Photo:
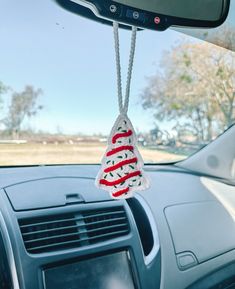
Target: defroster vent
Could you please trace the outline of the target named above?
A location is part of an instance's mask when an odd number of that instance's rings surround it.
[[[38,218],[23,219],[19,220],[19,224],[26,250],[30,253],[41,253],[67,249],[85,246],[98,243],[128,234],[129,230],[129,226],[126,213],[123,207],[115,207],[113,208],[107,208],[95,210],[84,211],[66,214],[37,217]]]

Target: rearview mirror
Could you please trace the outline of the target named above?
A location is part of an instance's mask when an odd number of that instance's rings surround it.
[[[171,26],[196,27],[206,27],[204,28],[217,27],[223,23],[227,16],[229,9],[230,0],[150,0],[55,0],[63,7],[73,12],[92,19],[108,23],[111,21],[116,21],[125,25],[131,26],[133,25],[138,27],[162,31]]]

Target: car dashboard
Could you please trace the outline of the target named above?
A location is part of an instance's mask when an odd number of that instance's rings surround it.
[[[151,181],[151,186],[148,190],[138,193],[134,198],[126,200],[112,200],[106,192],[95,188],[94,183],[95,177],[99,169],[99,165],[67,165],[63,166],[46,166],[1,168],[0,177],[0,253],[0,288],[5,289],[69,289],[127,289],[197,289],[222,289],[235,288],[235,229],[233,211],[235,207],[235,200],[232,196],[233,187],[217,179],[193,173],[173,165],[146,165],[145,170]],[[220,192],[228,192],[227,195]]]

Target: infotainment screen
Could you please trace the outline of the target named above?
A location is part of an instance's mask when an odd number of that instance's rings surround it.
[[[44,288],[47,289],[117,289],[136,289],[134,285],[132,273],[128,257],[127,252],[121,252],[112,254],[77,262],[47,269],[43,271],[44,279]]]

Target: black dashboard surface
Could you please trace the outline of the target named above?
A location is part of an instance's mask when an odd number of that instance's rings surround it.
[[[151,256],[144,256],[135,222],[140,222],[138,218],[133,219],[133,211],[131,205],[124,201],[112,201],[107,193],[95,188],[94,181],[99,165],[69,165],[67,166],[52,166],[9,168],[1,168],[0,173],[1,202],[0,209],[8,231],[17,270],[19,283],[22,289],[35,288],[44,288],[43,283],[38,282],[38,268],[43,268],[49,264],[86,256],[94,254],[126,248],[132,252],[135,265],[137,287],[152,289],[180,289],[200,286],[191,288],[227,288],[234,280],[234,276],[225,269],[235,261],[235,227],[232,215],[202,181],[202,176],[195,175],[171,165],[157,166],[146,166],[146,171],[151,181],[151,188],[136,195],[145,210],[149,211],[147,215],[152,227],[156,226],[156,231],[152,230],[155,237],[155,243],[159,243],[156,251],[152,250]],[[80,208],[84,211],[84,206],[90,209],[99,208],[104,205],[113,207],[121,205],[125,207],[131,228],[131,233],[113,241],[83,249],[58,252],[54,254],[40,254],[35,257],[26,252],[18,225],[18,219],[37,218],[46,213],[47,215],[69,212]],[[221,277],[215,282],[215,278],[208,278],[217,272],[223,272],[217,275]],[[33,275],[36,279],[33,283],[28,281]],[[210,178],[204,177],[209,182]],[[36,271],[32,274],[31,269]]]

